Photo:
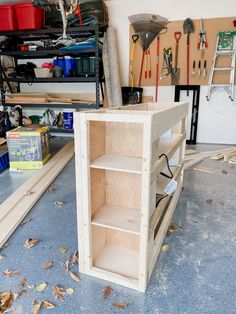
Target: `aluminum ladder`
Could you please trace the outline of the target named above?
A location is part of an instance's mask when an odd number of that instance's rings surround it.
[[[208,92],[206,98],[209,101],[212,93],[215,89],[220,87],[224,89],[232,101],[234,100],[234,93],[235,75],[235,71],[236,49],[236,32],[219,32],[217,36],[216,47],[215,54],[212,63],[212,65],[209,77],[208,88]],[[213,84],[214,76],[217,71],[222,71],[229,72],[229,84]],[[230,67],[216,67],[216,61],[222,56],[228,56],[231,60]]]

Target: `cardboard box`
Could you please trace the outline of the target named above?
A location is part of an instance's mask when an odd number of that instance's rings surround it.
[[[7,141],[9,156],[10,164],[10,168],[19,169],[40,169],[50,158],[49,135],[48,131],[48,127],[43,125],[34,125],[36,126],[26,127],[20,126],[12,130],[7,132]]]

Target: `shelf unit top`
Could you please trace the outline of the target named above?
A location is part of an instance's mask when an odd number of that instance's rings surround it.
[[[86,55],[91,54],[91,55],[95,53],[95,49],[93,48],[87,48],[89,49],[73,50],[63,50],[57,49],[47,50],[25,51],[0,51],[0,55],[5,55],[9,56],[16,57],[19,59],[28,59],[32,58],[37,59],[55,56],[77,56],[85,54]],[[99,51],[100,57],[101,55],[101,51]]]
[[[62,28],[44,28],[46,29],[32,30],[26,30],[6,31],[2,31],[0,32],[0,36],[12,37],[16,37],[21,38],[25,40],[31,40],[35,38],[40,38],[45,37],[47,38],[53,36],[61,36],[63,31]],[[99,31],[99,34],[103,34],[105,30],[98,27],[98,25],[88,25],[90,26],[72,27],[68,27],[67,30],[67,34],[74,37],[79,36],[88,36],[88,33],[91,32],[93,33]]]
[[[90,109],[97,109],[103,106],[101,105],[103,104],[96,104],[95,102],[87,103],[45,103],[25,103],[17,102],[18,103],[9,102],[11,103],[5,102],[4,105],[9,107],[13,107],[17,105],[17,104],[23,107],[30,108],[35,108],[39,107],[43,108],[47,107],[48,108],[52,107],[53,108],[67,108],[65,107],[71,108]]]
[[[32,78],[34,77],[26,78],[10,78],[9,76],[8,81],[12,82],[25,83],[74,83],[72,82],[79,83],[83,83],[96,82],[96,77],[73,77],[49,78]],[[6,81],[6,79],[0,78],[0,82]],[[104,79],[100,79],[101,82],[105,80]]]
[[[170,114],[178,111],[176,110],[181,110],[183,116],[185,115],[188,109],[188,102],[158,102],[156,103],[144,103],[136,105],[131,105],[118,107],[107,109],[103,109],[99,111],[92,111],[84,112],[87,120],[94,121],[108,121],[113,122],[117,121],[117,122],[121,121],[126,122],[135,122],[135,115],[137,122],[143,122],[146,116],[155,116],[163,113],[168,116]],[[177,120],[174,116],[172,120]]]

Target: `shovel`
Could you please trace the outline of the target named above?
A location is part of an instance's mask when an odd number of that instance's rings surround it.
[[[182,33],[180,32],[176,32],[175,31],[174,36],[176,42],[175,47],[175,65],[174,70],[173,68],[171,75],[171,84],[174,85],[179,85],[180,73],[180,69],[178,67],[178,57],[179,41],[182,35]]]
[[[187,85],[189,85],[190,67],[190,34],[194,32],[194,26],[193,22],[190,18],[186,18],[183,24],[183,30],[184,34],[187,34],[187,52],[186,69],[186,73]],[[187,96],[189,95],[189,91],[187,91]]]

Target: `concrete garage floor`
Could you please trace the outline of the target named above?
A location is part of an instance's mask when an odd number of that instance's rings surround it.
[[[199,313],[216,314],[229,313],[236,313],[236,209],[235,189],[236,183],[236,167],[208,158],[201,164],[218,169],[217,173],[210,174],[189,170],[185,172],[184,188],[174,214],[175,222],[182,226],[164,241],[170,245],[171,249],[168,253],[161,252],[146,292],[144,294],[88,276],[80,274],[81,279],[79,283],[72,281],[64,269],[62,263],[67,259],[69,255],[77,250],[75,183],[74,161],[73,159],[55,180],[56,188],[55,192],[46,192],[30,212],[26,219],[33,219],[28,223],[19,227],[8,241],[8,246],[0,252],[7,257],[0,261],[0,291],[11,290],[16,293],[20,288],[19,284],[20,278],[26,278],[26,284],[38,285],[44,282],[48,284],[47,288],[42,292],[26,288],[27,292],[21,295],[12,305],[13,313],[19,313],[26,314],[31,313],[31,307],[33,299],[46,300],[55,304],[55,308],[50,310],[42,309],[40,313],[72,314],[83,313],[93,314],[120,313],[161,313],[165,314],[186,313],[192,314]],[[0,203],[29,176],[31,172],[17,173],[10,173],[6,171],[0,175]],[[65,295],[65,301],[56,301],[52,293],[53,285],[59,285],[66,289],[73,288],[75,292],[69,296]],[[27,238],[40,239],[39,244],[28,250],[24,249],[23,245]],[[13,270],[21,269],[21,276],[7,277],[1,273],[7,269]],[[113,290],[109,298],[104,300],[102,296],[103,288],[108,285],[112,285]],[[223,148],[226,146],[206,145],[196,145],[195,149],[204,150]],[[123,310],[112,307],[113,302],[128,303],[128,307]],[[42,265],[48,261],[53,261],[54,267],[48,270],[42,269]],[[69,249],[66,254],[61,253],[59,248],[63,246]],[[54,205],[55,200],[63,200],[65,205]],[[63,143],[60,141],[55,141],[58,147]],[[205,201],[209,199],[213,201],[209,204]],[[71,269],[76,272],[76,265]]]

